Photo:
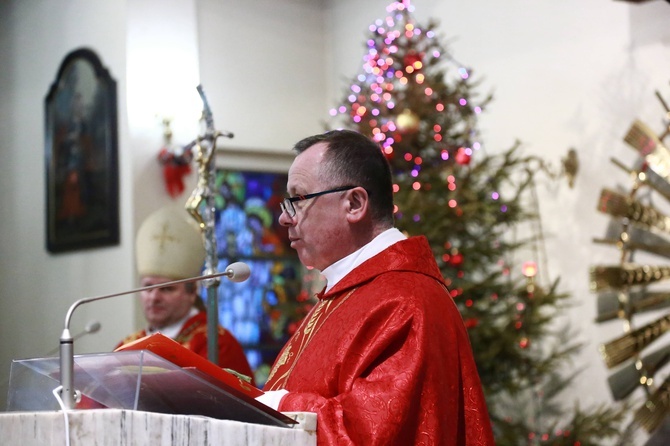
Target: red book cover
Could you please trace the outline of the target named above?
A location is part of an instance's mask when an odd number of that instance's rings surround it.
[[[194,352],[184,347],[174,340],[159,333],[155,333],[119,347],[114,351],[135,350],[147,350],[183,368],[193,368],[219,381],[251,398],[255,398],[265,393],[243,379],[223,369]]]

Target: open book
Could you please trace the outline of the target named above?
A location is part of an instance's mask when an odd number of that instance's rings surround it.
[[[153,372],[143,378],[145,384],[161,403],[167,398],[174,399],[175,394],[181,394],[181,401],[188,406],[183,408],[184,413],[200,414],[214,417],[266,424],[287,425],[297,423],[292,419],[254,399],[264,393],[238,375],[229,372],[162,334],[156,333],[137,340],[117,348],[114,352],[146,350],[181,368],[183,374]],[[195,389],[199,386],[204,386],[204,389]],[[155,410],[148,406],[147,410]],[[187,376],[186,381],[182,376]],[[204,393],[205,397],[199,397]],[[222,416],[216,414],[221,412]]]

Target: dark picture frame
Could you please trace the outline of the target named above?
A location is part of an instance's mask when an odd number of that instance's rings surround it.
[[[61,63],[55,80],[51,86],[45,100],[46,128],[45,146],[46,176],[46,240],[47,250],[54,253],[119,244],[118,154],[117,117],[117,89],[116,82],[102,64],[95,52],[85,47],[69,52]]]

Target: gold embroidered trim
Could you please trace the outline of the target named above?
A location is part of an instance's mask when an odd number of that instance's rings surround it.
[[[289,377],[301,355],[308,345],[313,337],[325,323],[330,315],[336,311],[358,288],[355,288],[342,298],[333,300],[329,299],[321,300],[319,302],[308,319],[303,322],[294,336],[287,346],[268,377],[269,382],[277,371],[294,355],[291,351],[293,347],[293,339],[298,336],[301,330],[303,330],[302,340],[291,366],[274,384],[270,390],[274,390],[284,387]],[[332,305],[337,300],[337,304],[329,311]],[[325,314],[325,317],[321,320]]]

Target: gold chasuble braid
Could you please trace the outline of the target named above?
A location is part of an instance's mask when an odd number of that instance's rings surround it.
[[[285,388],[288,379],[300,356],[316,333],[325,323],[329,316],[333,313],[355,292],[357,288],[353,288],[350,292],[340,299],[320,299],[309,316],[305,318],[299,328],[289,341],[276,361],[268,377],[268,381],[286,365],[290,365],[286,371],[278,378],[270,388],[264,390],[276,390]]]

